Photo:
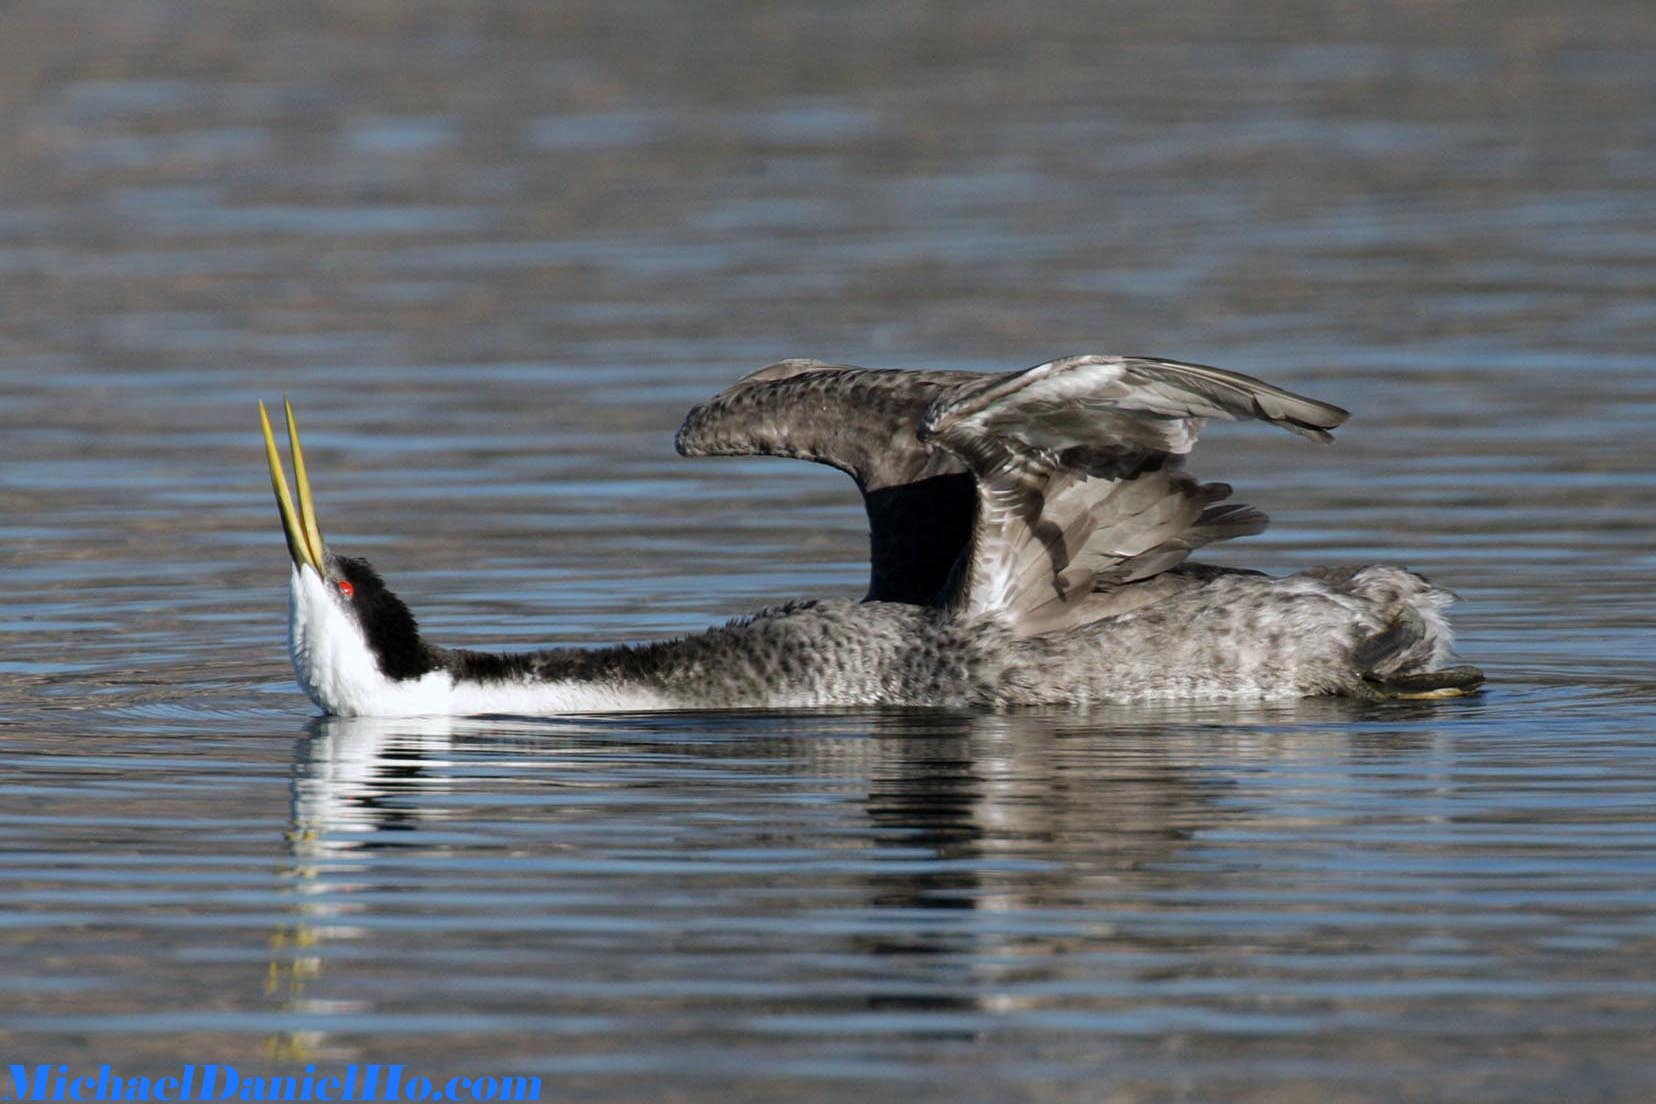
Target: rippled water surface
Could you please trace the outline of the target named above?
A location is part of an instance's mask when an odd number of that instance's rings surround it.
[[[184,1060],[259,1069],[397,1061],[418,1072],[539,1074],[548,1100],[1638,1101],[1656,1084],[1656,540],[1656,201],[1656,27],[1643,3],[949,5],[61,3],[9,5],[0,46],[0,1030],[6,1059],[164,1074]],[[788,596],[857,594],[864,578],[862,518],[841,476],[798,464],[679,460],[670,436],[686,406],[772,358],[805,353],[878,366],[1007,369],[1077,349],[1160,354],[1236,367],[1350,407],[1356,416],[1332,449],[1242,426],[1214,430],[1194,466],[1273,514],[1274,528],[1217,558],[1273,571],[1369,558],[1405,562],[1459,591],[1462,655],[1488,669],[1490,691],[1467,702],[965,716],[926,713],[738,714],[374,724],[318,721],[293,684],[283,648],[286,556],[269,499],[252,404],[288,392],[300,409],[324,524],[336,548],[371,556],[439,641],[502,647],[640,639],[686,631]]]

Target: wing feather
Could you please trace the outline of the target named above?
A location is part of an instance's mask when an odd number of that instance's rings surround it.
[[[1134,584],[1168,571],[1203,544],[1263,530],[1266,515],[1242,504],[1222,503],[1232,489],[1223,483],[1200,483],[1182,471],[1182,457],[1192,449],[1205,418],[1263,420],[1323,442],[1348,415],[1343,409],[1286,391],[1252,377],[1200,365],[1146,358],[1087,355],[1062,358],[1024,371],[954,385],[938,396],[920,424],[919,437],[955,454],[977,479],[979,510],[970,548],[944,601],[962,617],[997,613],[1023,632],[1042,632],[1085,621],[1116,605],[1092,598],[1101,589]]]
[[[852,476],[862,494],[869,522],[871,571],[867,599],[926,604],[936,601],[954,565],[968,545],[976,509],[975,481],[958,458],[948,452],[927,447],[917,437],[918,424],[937,397],[949,388],[987,377],[974,373],[873,370],[796,357],[773,364],[752,373],[688,413],[676,437],[677,451],[686,456],[762,455],[799,458],[831,466]]]
[[[943,606],[961,617],[996,615],[1024,634],[1051,631],[1122,612],[1194,583],[1191,568],[1170,574],[1196,547],[1264,530],[1268,519],[1252,506],[1228,502],[1229,485],[1199,482],[1182,469],[1206,419],[1258,419],[1325,443],[1347,412],[1242,374],[1196,364],[1150,358],[1080,355],[1001,375],[873,370],[806,359],[785,360],[758,370],[688,413],[675,441],[683,455],[769,455],[801,458],[836,467],[856,479],[869,517],[872,567],[868,598]]]
[[[939,474],[962,473],[966,470],[953,456],[927,448],[916,435],[919,424],[938,396],[948,389],[987,378],[975,373],[867,369],[804,358],[776,362],[752,373],[688,412],[674,440],[679,453],[686,456],[764,455],[799,458],[835,467],[851,475],[865,493],[910,483]]]

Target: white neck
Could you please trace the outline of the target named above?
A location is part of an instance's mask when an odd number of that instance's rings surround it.
[[[290,581],[290,652],[297,680],[310,699],[329,715],[379,717],[454,716],[494,713],[526,715],[645,711],[675,708],[675,702],[659,694],[617,682],[537,681],[523,675],[499,681],[456,680],[449,671],[438,669],[416,678],[396,680],[384,676],[359,626],[329,585],[309,566],[294,568]]]

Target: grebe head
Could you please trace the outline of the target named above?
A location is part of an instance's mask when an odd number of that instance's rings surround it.
[[[413,614],[365,559],[340,556],[328,550],[321,535],[292,407],[284,401],[298,502],[294,503],[264,405],[259,406],[271,479],[291,558],[289,648],[298,683],[315,703],[328,714],[392,716],[444,712],[451,679],[441,666],[434,650],[423,641]]]

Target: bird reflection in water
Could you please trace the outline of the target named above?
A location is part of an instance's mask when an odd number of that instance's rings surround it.
[[[1159,953],[1179,951],[1188,933],[1155,934],[1153,889],[1176,889],[1204,834],[1259,814],[1233,798],[1237,765],[1309,757],[1339,761],[1418,746],[1430,733],[1409,725],[1350,723],[1430,708],[1325,699],[1268,706],[1186,706],[1111,715],[771,712],[554,719],[317,720],[296,746],[286,881],[291,915],[271,940],[270,995],[294,1026],[269,1042],[274,1058],[353,1060],[354,1049],[328,1038],[376,1003],[359,992],[324,992],[329,949],[373,939],[378,954],[420,921],[440,929],[451,906],[469,909],[445,939],[473,939],[478,907],[527,916],[513,955],[537,954],[534,939],[582,944],[588,978],[601,982],[604,956],[629,986],[649,986],[646,963],[660,928],[678,925],[675,971],[699,968],[698,945],[742,939],[749,974],[785,988],[796,983],[810,1013],[834,1016],[862,1011],[995,1013],[1064,1002],[1030,983],[1065,978],[1067,956],[1121,954],[1121,970],[1145,970]],[[573,891],[571,900],[468,904],[467,851],[492,873],[488,893]],[[598,924],[539,926],[557,908],[598,913]],[[656,1002],[677,1000],[689,1015],[718,1001],[666,988]],[[411,913],[410,900],[435,894],[455,900]],[[553,986],[532,995],[541,1012],[563,999]],[[840,974],[832,987],[813,993],[826,968]],[[443,861],[408,865],[410,854]]]

